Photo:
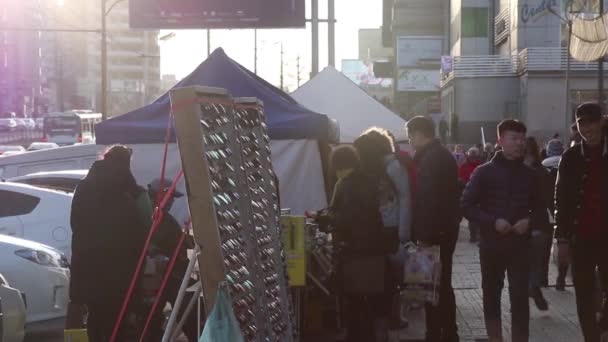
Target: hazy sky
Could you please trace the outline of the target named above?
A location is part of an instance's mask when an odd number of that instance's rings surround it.
[[[280,42],[284,44],[284,83],[292,90],[296,89],[297,77],[297,59],[300,55],[300,70],[301,84],[309,78],[311,59],[310,25],[307,29],[291,30],[258,30],[258,74],[275,85],[280,85]],[[358,58],[358,29],[363,28],[379,28],[382,23],[382,0],[336,0],[336,66],[339,70],[342,59]],[[192,30],[174,31],[177,37],[161,43],[161,70],[163,74],[175,74],[179,80],[187,75],[207,57],[207,46],[206,31]],[[211,51],[221,46],[230,57],[253,71],[254,67],[254,30],[213,30],[211,34]],[[320,23],[320,67],[321,71],[327,64],[327,24]],[[327,10],[327,0],[319,0],[320,18],[326,18]],[[307,0],[307,18],[310,11],[310,2]],[[162,31],[162,35],[172,31]]]

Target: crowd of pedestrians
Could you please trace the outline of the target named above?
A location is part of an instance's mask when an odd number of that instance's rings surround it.
[[[339,146],[332,152],[331,163],[336,180],[329,210],[337,268],[335,286],[344,302],[349,341],[387,342],[389,329],[408,325],[394,314],[404,276],[403,251],[406,245],[414,243],[422,247],[438,246],[441,266],[438,304],[426,304],[426,340],[430,342],[459,342],[454,291],[452,287],[452,263],[462,217],[468,221],[471,243],[478,243],[482,278],[483,310],[487,332],[491,342],[503,341],[501,300],[506,274],[511,305],[512,342],[528,341],[530,328],[529,297],[541,311],[548,311],[550,306],[541,289],[547,287],[553,240],[557,241],[558,276],[555,289],[565,291],[568,268],[572,269],[579,320],[585,342],[600,342],[600,336],[608,330],[608,308],[605,304],[599,317],[596,302],[608,289],[608,183],[608,136],[599,105],[588,103],[577,108],[568,150],[556,134],[542,149],[534,138],[527,135],[526,125],[516,120],[505,120],[497,126],[497,147],[489,143],[472,147],[466,152],[461,144],[450,152],[435,135],[436,130],[432,119],[417,116],[408,122],[406,128],[412,153],[402,151],[391,134],[380,128],[371,128],[356,139],[352,146]],[[124,146],[114,146],[107,151],[102,160],[95,162],[74,194],[71,217],[73,231],[70,300],[71,313],[78,313],[80,322],[86,307],[89,341],[109,341],[143,245],[152,223],[152,201],[167,192],[168,180],[155,180],[146,189],[137,184],[130,170],[131,150]],[[147,256],[167,259],[172,255],[183,231],[169,212],[173,201],[169,201]],[[149,311],[140,280],[119,333],[119,341],[139,334],[140,320]],[[188,261],[187,250],[195,245],[188,237],[180,251],[159,310],[174,301]],[[150,340],[157,341],[162,337],[162,311],[154,314]],[[195,340],[200,323],[191,315],[183,329],[190,341]]]
[[[600,336],[608,330],[608,309],[605,304],[599,316],[596,303],[608,285],[608,186],[604,175],[608,175],[608,138],[599,105],[587,103],[578,107],[569,143],[563,143],[557,134],[542,148],[535,138],[527,135],[527,127],[518,120],[505,120],[497,126],[497,146],[488,143],[472,147],[467,151],[460,145],[450,152],[436,137],[433,120],[415,116],[406,126],[412,152],[404,155],[391,136],[381,129],[372,129],[362,134],[352,147],[339,147],[331,158],[339,180],[335,188],[331,209],[341,252],[339,286],[344,292],[348,309],[348,341],[386,341],[391,301],[396,302],[403,271],[399,256],[403,245],[411,242],[423,246],[438,246],[442,265],[439,304],[426,306],[426,341],[459,342],[454,291],[451,284],[453,256],[462,218],[466,218],[470,231],[470,242],[479,244],[482,279],[483,310],[489,341],[503,341],[501,299],[506,275],[511,305],[512,342],[529,341],[530,323],[529,297],[542,312],[551,309],[542,289],[549,286],[549,269],[554,243],[559,265],[556,290],[565,291],[567,269],[572,268],[579,320],[585,342],[600,342]],[[341,157],[347,150],[350,163],[340,169]],[[365,286],[351,284],[365,279]]]

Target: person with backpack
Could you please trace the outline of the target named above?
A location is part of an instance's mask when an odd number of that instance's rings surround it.
[[[456,320],[456,306],[454,292],[452,285],[452,261],[458,236],[460,222],[458,168],[455,158],[435,137],[435,129],[433,121],[427,118],[420,116],[412,119],[407,123],[407,133],[416,152],[414,161],[417,168],[415,200],[413,214],[413,230],[414,240],[425,246],[435,245],[440,247],[441,271],[439,302],[438,306],[426,305],[426,340],[452,342],[459,341]]]
[[[376,321],[376,328],[380,340],[385,340],[388,336],[388,320],[391,316],[393,300],[398,291],[403,269],[397,251],[400,243],[405,244],[411,240],[411,219],[410,186],[407,171],[395,156],[394,151],[394,142],[386,131],[378,128],[371,128],[354,141],[354,145],[358,153],[362,170],[378,180],[378,207],[381,214],[383,225],[383,232],[387,237],[392,256],[387,259],[387,266],[385,292],[380,305],[382,311]]]

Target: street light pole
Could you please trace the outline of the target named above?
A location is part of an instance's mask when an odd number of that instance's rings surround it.
[[[598,64],[598,102],[603,112],[604,109],[604,56],[603,56],[599,59]],[[599,0],[599,11],[600,17],[603,22],[604,6],[604,0]]]
[[[107,41],[106,37],[107,33],[106,24],[106,6],[107,0],[101,0],[101,110],[102,120],[107,119]]]

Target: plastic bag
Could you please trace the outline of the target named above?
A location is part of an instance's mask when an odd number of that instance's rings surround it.
[[[422,247],[412,244],[408,244],[405,249],[404,264],[403,289],[401,293],[404,300],[412,302],[425,302],[433,305],[437,305],[439,301],[439,296],[441,272],[440,250],[439,246]]]
[[[199,342],[244,342],[239,325],[239,324],[234,314],[232,302],[228,293],[227,285],[223,282],[219,287],[215,304],[205,324],[203,332]]]

